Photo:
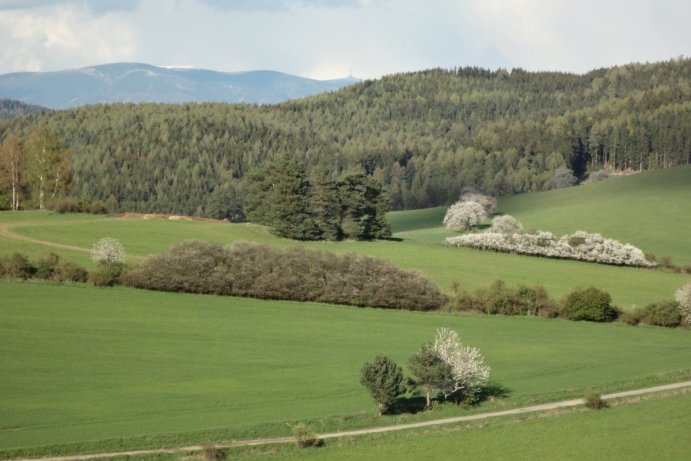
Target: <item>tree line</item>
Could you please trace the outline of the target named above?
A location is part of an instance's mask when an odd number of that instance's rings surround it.
[[[0,120],[12,118],[42,112],[49,112],[51,109],[35,105],[28,104],[12,99],[0,98]]]
[[[72,155],[72,151],[63,147],[60,141],[52,131],[44,126],[41,126],[30,132],[23,140],[12,133],[6,135],[0,147],[0,176],[3,185],[7,192],[0,199],[0,207],[17,211],[23,207],[23,197],[27,197],[30,202],[30,207],[45,209],[48,201],[64,193],[70,188],[71,182],[70,166]]]
[[[389,210],[389,204],[381,184],[364,174],[351,174],[340,180],[332,179],[326,170],[317,169],[312,180],[308,179],[304,165],[294,158],[283,157],[251,173],[248,179],[248,190],[245,208],[250,221],[268,226],[279,236],[302,240],[334,240],[349,239],[366,240],[391,237],[391,231],[384,214]]]
[[[530,72],[520,69],[492,71],[478,68],[438,69],[387,76],[375,81],[368,80],[339,91],[275,105],[187,104],[127,104],[97,105],[28,116],[0,122],[0,138],[5,139],[12,134],[23,139],[39,127],[47,127],[73,151],[71,196],[106,202],[111,210],[207,215],[216,218],[240,219],[248,188],[248,173],[284,155],[301,161],[309,178],[322,169],[335,181],[360,173],[385,185],[392,209],[408,209],[453,203],[464,189],[471,188],[495,196],[554,188],[560,171],[568,170],[578,181],[603,168],[614,170],[664,168],[691,162],[691,59],[680,58],[652,64],[635,64],[595,70],[583,75],[549,72]]]

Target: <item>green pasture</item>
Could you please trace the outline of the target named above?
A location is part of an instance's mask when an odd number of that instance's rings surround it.
[[[654,171],[623,177],[614,177],[605,181],[553,191],[512,196],[500,199],[499,210],[517,218],[528,228],[547,229],[559,235],[579,229],[599,233],[636,246],[657,256],[671,256],[674,264],[691,266],[691,165],[676,168]]]
[[[676,461],[691,458],[691,446],[688,442],[688,429],[691,425],[691,394],[686,394],[639,402],[596,412],[590,410],[570,411],[563,414],[525,415],[518,418],[505,418],[449,427],[444,426],[423,430],[360,437],[346,440],[328,440],[325,448],[301,450],[285,446],[275,453],[266,448],[254,451],[237,449],[231,450],[231,459],[242,460],[261,459],[271,461],[304,460],[344,461],[348,460],[377,461],[384,459],[453,461],[460,460],[539,460],[640,461],[659,460]]]
[[[403,237],[401,241],[347,242],[300,242],[274,237],[264,227],[251,224],[231,224],[222,222],[127,219],[115,217],[28,212],[14,213],[0,213],[0,225],[24,237],[81,248],[87,250],[99,239],[106,236],[117,238],[123,243],[133,263],[148,255],[165,251],[172,245],[188,239],[214,240],[229,244],[242,241],[250,241],[284,247],[301,245],[311,249],[339,253],[351,252],[386,259],[405,269],[419,270],[447,292],[455,281],[467,290],[483,287],[498,279],[505,280],[508,284],[544,285],[553,297],[561,297],[578,287],[594,286],[608,291],[616,304],[625,309],[665,299],[671,299],[674,292],[690,277],[661,271],[609,266],[589,263],[522,256],[444,247],[437,242],[443,240],[443,229],[427,228],[394,234]],[[44,256],[50,251],[90,267],[88,251],[64,250],[46,245],[21,241],[0,234],[0,254],[21,251],[35,258]],[[434,210],[404,212],[413,217],[425,215],[416,225],[425,226],[425,220]],[[409,237],[412,232],[429,237],[429,232],[434,233],[436,243]],[[394,228],[405,220],[398,214],[392,214]]]
[[[670,256],[676,265],[691,265],[691,199],[691,165],[668,169],[658,170],[622,177],[612,177],[605,181],[556,190],[507,196],[499,199],[498,212],[514,216],[528,229],[546,230],[561,235],[579,230],[598,233],[636,246],[659,257]],[[454,233],[445,231],[441,225],[446,207],[390,213],[389,219],[398,237],[424,243],[438,243]]]
[[[522,317],[516,318],[382,310],[223,297],[151,292],[124,288],[100,289],[85,285],[0,281],[0,454],[15,456],[22,450],[37,454],[204,441],[214,434],[222,439],[290,433],[287,421],[306,420],[318,430],[399,422],[413,416],[375,417],[375,406],[358,382],[360,366],[379,352],[390,354],[403,365],[422,342],[432,339],[438,326],[455,328],[465,343],[480,348],[492,370],[492,382],[505,389],[506,396],[475,409],[459,409],[451,405],[423,418],[502,408],[583,395],[588,387],[607,392],[691,377],[689,331],[615,324],[606,325]]]

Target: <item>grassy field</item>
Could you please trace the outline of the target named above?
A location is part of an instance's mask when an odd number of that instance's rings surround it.
[[[376,417],[374,405],[358,382],[360,366],[379,352],[388,353],[403,364],[422,342],[431,339],[439,326],[455,328],[466,343],[480,348],[492,370],[494,383],[506,389],[507,396],[466,411],[448,405],[431,416],[439,416],[501,408],[582,395],[590,387],[605,392],[688,378],[691,344],[687,330],[592,324],[534,318],[512,318],[390,311],[234,298],[163,293],[122,288],[98,289],[93,287],[0,281],[0,416],[0,449],[5,456],[16,455],[21,448],[35,454],[196,442],[209,439],[290,433],[286,421],[307,420],[318,430],[398,422],[429,415]]]
[[[133,263],[145,256],[164,251],[174,244],[190,238],[219,241],[228,244],[240,241],[251,241],[284,247],[301,245],[311,249],[340,253],[351,252],[373,256],[389,260],[403,268],[419,270],[446,291],[457,281],[467,290],[489,285],[493,280],[502,279],[511,284],[544,285],[553,297],[560,297],[578,287],[595,286],[608,291],[617,305],[626,309],[656,301],[672,298],[674,291],[684,284],[688,276],[651,270],[618,267],[571,261],[565,261],[444,247],[439,244],[445,232],[431,217],[434,209],[408,212],[404,216],[392,213],[393,228],[403,241],[354,242],[313,242],[301,243],[272,236],[265,227],[248,224],[232,224],[217,222],[152,220],[80,215],[64,215],[34,212],[0,213],[0,225],[24,237],[78,247],[84,251],[70,250],[16,240],[0,234],[0,254],[20,250],[38,259],[51,251],[90,267],[88,250],[97,240],[105,236],[117,238],[123,243]],[[418,230],[398,232],[398,228],[409,229],[416,225]]]
[[[88,286],[0,281],[0,457],[94,451],[132,447],[147,447],[290,433],[289,422],[306,421],[319,432],[484,411],[579,396],[591,387],[606,392],[691,378],[689,330],[603,325],[524,317],[514,318],[392,311],[234,298],[150,292],[123,288],[99,289]],[[154,220],[31,212],[0,212],[0,255],[20,251],[38,259],[51,251],[91,268],[88,249],[103,236],[121,239],[133,263],[189,238],[224,242],[252,241],[282,247],[300,245],[317,250],[360,253],[387,259],[404,268],[420,270],[446,291],[455,280],[468,289],[486,286],[497,278],[512,284],[544,285],[555,298],[577,287],[596,286],[610,292],[617,305],[626,308],[670,297],[690,277],[667,272],[446,248],[439,244],[449,233],[440,226],[443,208],[389,214],[397,240],[372,242],[297,242],[276,238],[260,225]],[[519,424],[492,423],[488,429],[371,437],[346,449],[336,445],[321,451],[299,454],[324,459],[380,459],[385,457],[455,459],[459,453],[470,458],[577,459],[646,458],[663,453],[676,460],[688,453],[670,445],[688,425],[689,396],[632,407],[617,408],[600,413],[580,413]],[[691,166],[620,178],[575,188],[504,198],[499,210],[516,216],[526,225],[559,233],[583,229],[633,243],[658,255],[671,255],[677,264],[691,263],[689,204],[691,196]],[[402,363],[441,326],[457,329],[465,343],[481,348],[492,371],[494,382],[506,395],[475,408],[460,409],[447,404],[431,414],[377,417],[373,403],[358,382],[361,364],[383,351]],[[275,459],[293,459],[295,451],[280,449]],[[596,441],[590,447],[581,443],[583,438]]]
[[[659,257],[670,256],[677,265],[691,265],[691,202],[691,165],[671,169],[659,170],[623,177],[613,177],[605,181],[552,191],[532,193],[503,197],[499,201],[499,212],[514,216],[527,228],[547,230],[559,235],[579,230],[598,233],[636,246]],[[398,237],[426,243],[436,243],[453,234],[444,230],[441,226],[446,207],[391,213],[390,220],[393,226],[399,230]]]
[[[417,431],[371,436],[328,442],[325,448],[301,450],[288,446],[268,449],[233,449],[230,453],[230,460],[254,460],[259,459],[272,461],[307,460],[345,461],[355,459],[365,461],[386,459],[455,461],[460,459],[485,460],[574,460],[607,461],[616,460],[637,461],[661,460],[676,461],[691,458],[691,445],[687,443],[691,417],[691,394],[649,400],[596,412],[585,410],[568,411],[559,414],[533,415]]]

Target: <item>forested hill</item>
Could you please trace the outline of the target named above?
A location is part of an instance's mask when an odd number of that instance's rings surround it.
[[[7,121],[0,124],[0,136],[12,131],[21,137],[37,126],[46,124],[74,151],[72,195],[107,201],[112,209],[148,212],[191,213],[242,199],[243,178],[248,171],[283,152],[303,158],[309,171],[320,165],[333,175],[363,171],[386,184],[395,209],[423,207],[453,202],[465,186],[495,195],[554,188],[555,170],[568,168],[581,178],[604,167],[617,170],[668,167],[691,162],[691,58],[651,64],[635,64],[593,71],[584,75],[468,68],[399,74],[357,84],[337,92],[271,106],[212,104],[161,105],[151,104],[97,105]]]
[[[39,106],[27,104],[20,101],[9,99],[0,98],[0,120],[6,119],[48,111],[49,109]]]

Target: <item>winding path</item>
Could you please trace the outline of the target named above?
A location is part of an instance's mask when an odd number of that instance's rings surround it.
[[[579,398],[494,412],[490,412],[471,415],[446,418],[420,422],[336,432],[319,434],[318,438],[327,439],[390,432],[456,423],[505,416],[552,410],[577,406],[583,404],[584,400]],[[10,461],[79,461],[111,458],[121,456],[136,456],[154,454],[170,454],[186,452],[202,451],[205,447],[198,445],[184,447],[137,450],[102,453],[35,458],[29,458],[15,459]],[[611,399],[627,397],[691,387],[691,381],[685,381],[676,383],[614,393],[603,395],[602,399]],[[226,448],[287,443],[295,443],[294,437],[276,437],[233,441],[214,445],[218,448]]]
[[[6,224],[4,225],[0,225],[0,236],[16,240],[43,245],[49,247],[81,252],[90,253],[90,249],[64,244],[57,243],[45,240],[36,239],[12,232],[11,227],[17,226],[17,224]]]

